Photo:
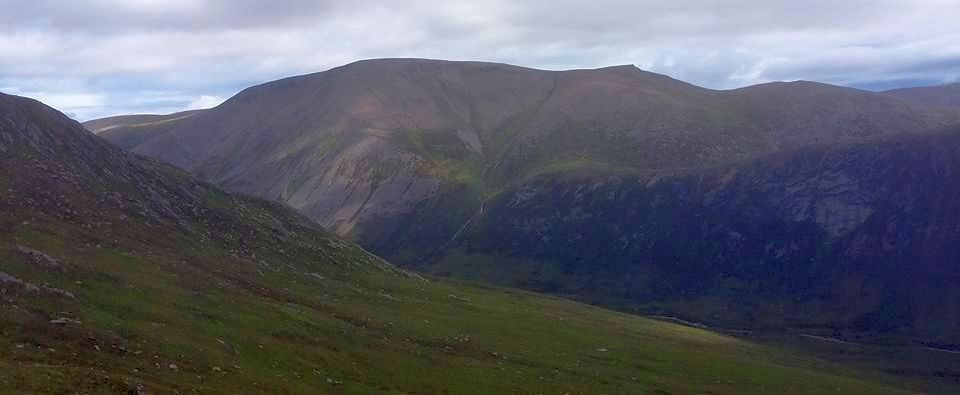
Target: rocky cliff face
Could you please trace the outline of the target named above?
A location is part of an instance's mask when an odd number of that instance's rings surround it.
[[[736,164],[703,169],[610,176],[589,172],[544,175],[526,182],[488,202],[483,218],[437,264],[423,266],[438,273],[465,274],[492,281],[563,294],[630,310],[666,313],[734,328],[783,327],[819,328],[834,334],[892,334],[926,342],[958,344],[960,329],[960,292],[953,286],[960,276],[960,190],[954,181],[960,176],[960,129],[927,134],[887,136],[864,141],[802,148]],[[485,262],[482,271],[463,267],[477,261]]]

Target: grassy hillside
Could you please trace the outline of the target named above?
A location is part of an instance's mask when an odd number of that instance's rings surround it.
[[[73,297],[47,291],[33,292],[4,283],[4,299],[0,307],[1,390],[8,391],[62,392],[77,389],[87,392],[120,392],[142,386],[156,393],[176,392],[363,393],[637,393],[661,391],[669,393],[772,393],[893,393],[899,391],[857,371],[710,332],[622,314],[523,292],[412,278],[377,265],[361,251],[335,239],[317,239],[321,254],[278,254],[258,245],[252,247],[261,262],[235,255],[217,241],[202,247],[176,234],[132,225],[93,230],[71,227],[36,216],[10,216],[4,211],[1,243],[0,269],[21,281],[69,292]],[[43,260],[18,251],[24,247],[50,255],[61,269],[39,266]]]

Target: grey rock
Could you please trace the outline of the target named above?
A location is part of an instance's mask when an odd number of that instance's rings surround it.
[[[31,248],[19,245],[15,247],[17,252],[29,258],[32,263],[39,265],[45,269],[57,271],[64,271],[64,268],[61,262],[48,254]]]

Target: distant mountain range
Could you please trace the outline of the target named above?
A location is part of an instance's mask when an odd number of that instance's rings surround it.
[[[321,73],[289,78],[249,88],[214,109],[163,118],[115,120],[86,124],[120,146],[170,163],[228,189],[285,202],[322,225],[399,264],[425,271],[557,293],[625,310],[670,315],[735,328],[807,328],[833,335],[960,346],[960,309],[942,300],[958,300],[950,285],[958,274],[955,246],[960,244],[953,200],[956,161],[948,154],[955,145],[958,109],[950,104],[950,87],[876,93],[811,82],[772,83],[725,91],[709,90],[626,65],[592,70],[544,71],[492,63],[391,59],[358,62]]]

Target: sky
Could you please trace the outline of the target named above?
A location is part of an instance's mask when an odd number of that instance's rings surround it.
[[[166,113],[214,106],[246,87],[288,76],[320,71],[365,58],[410,57],[501,62],[553,70],[628,64],[710,88],[728,89],[777,80],[812,80],[872,90],[951,83],[960,80],[960,0],[658,0],[477,0],[471,1],[409,0],[0,0],[0,92],[37,98],[79,120],[130,113]]]

